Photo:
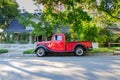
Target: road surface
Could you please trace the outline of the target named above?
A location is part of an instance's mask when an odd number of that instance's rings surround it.
[[[66,56],[55,56],[53,57],[50,56],[46,57],[0,57],[0,80],[120,80],[120,56],[98,56],[84,57]]]

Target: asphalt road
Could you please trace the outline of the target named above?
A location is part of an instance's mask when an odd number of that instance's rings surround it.
[[[54,57],[49,56],[49,57],[13,57],[0,57],[0,80],[120,80],[120,56],[105,56],[97,57],[99,56],[89,57],[82,57],[68,56],[62,57],[64,56],[59,57],[54,56]]]

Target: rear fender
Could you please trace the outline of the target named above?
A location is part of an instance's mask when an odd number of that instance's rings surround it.
[[[84,50],[85,51],[86,51],[86,47],[84,45],[80,44],[76,44],[74,47],[73,51],[76,51],[74,50],[78,47],[82,47]]]

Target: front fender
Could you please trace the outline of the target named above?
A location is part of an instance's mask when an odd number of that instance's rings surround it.
[[[47,53],[48,51],[48,49],[44,46],[37,46],[34,51],[35,52],[40,48],[44,48]]]

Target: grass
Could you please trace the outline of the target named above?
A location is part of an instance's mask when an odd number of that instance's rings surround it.
[[[8,53],[8,50],[6,49],[0,49],[0,54],[4,53]]]
[[[34,53],[34,49],[28,49],[30,50],[26,50],[22,53],[25,54],[33,54]]]
[[[98,53],[109,52],[107,53],[112,52],[115,50],[108,48],[95,48],[97,49],[93,49],[93,50],[89,52],[94,53]]]
[[[110,49],[120,51],[120,47],[110,47]]]
[[[102,47],[104,48],[98,48],[94,49],[91,51],[89,52],[94,53],[104,53],[105,52],[110,53],[116,50],[119,51],[120,51],[120,47],[112,47],[108,48]]]

